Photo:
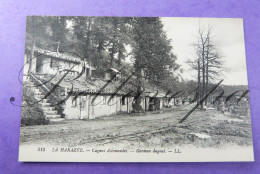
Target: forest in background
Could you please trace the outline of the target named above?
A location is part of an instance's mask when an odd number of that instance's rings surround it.
[[[155,85],[160,89],[174,93],[183,90],[187,94],[195,90],[196,94],[201,98],[208,92],[210,86],[216,82],[221,75],[223,68],[222,56],[219,51],[215,49],[214,43],[211,38],[212,32],[211,27],[206,30],[199,28],[198,39],[194,47],[197,53],[189,63],[192,71],[196,70],[198,75],[195,81],[191,80],[187,81],[183,80],[181,76],[182,70],[181,66],[176,62],[177,58],[171,45],[171,40],[167,37],[166,33],[163,29],[163,24],[159,17],[78,17],[56,16],[28,16],[26,28],[26,47],[30,48],[31,52],[31,58],[33,57],[35,47],[39,48],[71,55],[79,57],[85,60],[92,66],[101,71],[105,71],[109,68],[122,69],[122,73],[126,76],[128,76],[132,67],[136,74],[136,78],[135,82],[137,93],[141,93],[145,89],[144,84],[144,80],[148,81],[150,84]],[[225,87],[225,88],[232,91],[233,86]]]

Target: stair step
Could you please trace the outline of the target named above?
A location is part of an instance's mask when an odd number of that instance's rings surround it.
[[[41,108],[45,111],[51,111],[55,110],[55,107],[45,106],[47,107],[43,107]]]
[[[40,89],[36,88],[33,87],[32,90],[36,93],[41,93]]]
[[[50,106],[52,104],[50,103],[44,102],[39,104],[43,105],[41,106]]]
[[[52,118],[51,117],[50,122],[59,122],[65,120],[65,118]]]
[[[46,110],[44,111],[46,115],[57,115],[59,113],[55,110]]]
[[[30,86],[34,87],[35,86],[34,83],[30,82],[26,82],[27,87],[28,86]]]
[[[50,114],[44,116],[47,118],[61,118],[61,116],[59,115],[48,115]]]
[[[28,79],[24,81],[27,83],[29,83],[34,84],[32,80]]]
[[[48,103],[48,100],[50,99],[42,99],[42,102]]]
[[[42,92],[35,92],[34,95],[42,95]]]
[[[44,100],[44,98],[43,100],[44,96],[42,97],[35,96],[35,100],[36,98],[39,102],[41,100],[42,103],[43,101],[45,102],[43,103],[48,103],[48,100],[47,102],[45,101]]]
[[[45,95],[41,94],[42,95],[37,95],[34,97],[42,98],[40,99],[44,98]]]

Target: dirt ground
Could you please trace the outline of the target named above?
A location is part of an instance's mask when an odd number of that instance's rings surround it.
[[[189,145],[200,147],[214,147],[218,148],[231,145],[246,146],[252,146],[251,123],[249,116],[235,117],[228,114],[222,114],[215,110],[206,110],[208,111],[195,110],[183,123],[179,124],[178,121],[188,113],[192,106],[183,106],[175,108],[169,108],[159,112],[149,112],[144,114],[118,115],[106,117],[102,117],[94,120],[67,120],[58,123],[46,125],[21,127],[20,134],[20,145],[43,145],[43,144],[72,147],[77,146],[118,146],[127,148],[146,147],[165,147]]]

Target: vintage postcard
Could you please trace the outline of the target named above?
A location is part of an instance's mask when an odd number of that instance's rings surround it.
[[[203,162],[226,161],[254,161],[249,98],[244,41],[243,19],[219,18],[184,18],[162,17],[100,17],[66,16],[27,16],[24,64],[20,71],[19,79],[23,86],[23,94],[20,136],[19,161],[27,162],[31,161],[40,162]]]

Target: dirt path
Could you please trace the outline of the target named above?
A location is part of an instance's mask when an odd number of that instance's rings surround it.
[[[108,144],[129,147],[139,146],[144,143],[147,146],[169,146],[173,144],[193,144],[199,146],[218,146],[229,143],[233,143],[241,145],[250,145],[251,132],[250,119],[231,118],[220,114],[216,111],[203,111],[195,110],[189,118],[182,124],[177,124],[180,119],[191,109],[191,106],[186,106],[184,107],[168,109],[160,113],[151,113],[131,115],[119,115],[107,117],[103,117],[95,120],[67,120],[59,124],[37,126],[23,127],[21,129],[20,145],[33,144],[45,144],[69,146],[80,146],[89,145],[94,146]],[[201,133],[209,135],[211,137],[209,140],[201,139],[191,133]]]

